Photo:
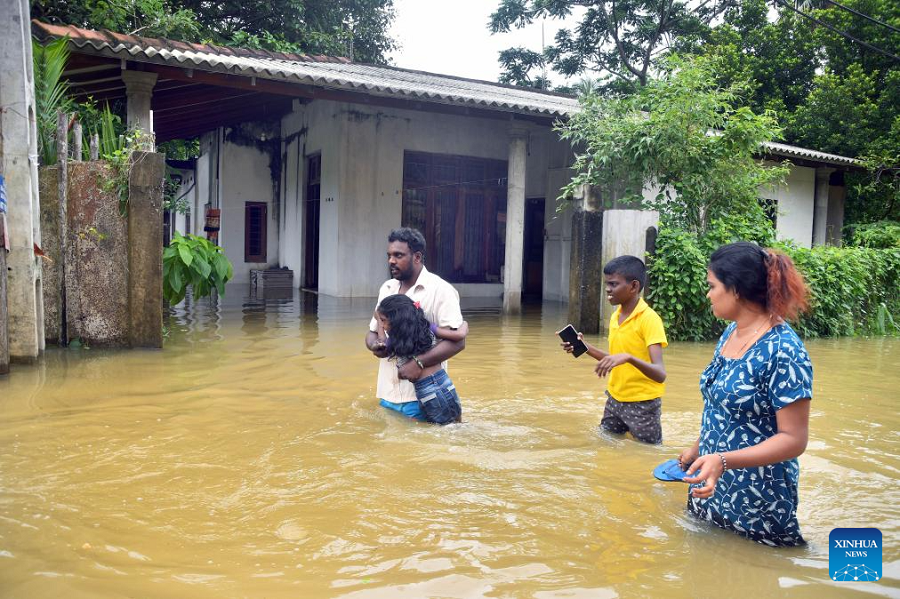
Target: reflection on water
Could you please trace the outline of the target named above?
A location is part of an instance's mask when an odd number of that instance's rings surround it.
[[[686,486],[652,479],[652,466],[676,454],[696,437],[701,405],[695,381],[714,348],[711,344],[672,344],[665,354],[670,377],[664,404],[664,447],[652,447],[598,433],[602,388],[587,357],[575,360],[559,351],[553,332],[565,323],[565,307],[548,303],[511,318],[483,306],[465,313],[473,328],[465,352],[452,361],[451,373],[463,397],[465,423],[442,428],[411,422],[380,409],[373,397],[376,365],[362,344],[373,299],[339,299],[293,293],[283,297],[228,298],[218,307],[205,300],[178,310],[169,322],[165,351],[49,350],[39,365],[16,368],[0,385],[0,597],[144,596],[149,597],[523,597],[556,598],[753,596],[830,597],[856,595],[900,596],[898,457],[900,426],[895,398],[900,382],[896,339],[815,340],[808,344],[816,372],[810,448],[802,458],[800,519],[809,547],[774,551],[700,524],[685,516]],[[885,578],[879,583],[834,584],[828,580],[827,534],[836,526],[876,526],[884,533]]]

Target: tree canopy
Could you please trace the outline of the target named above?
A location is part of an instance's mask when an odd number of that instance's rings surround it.
[[[738,219],[765,226],[764,210],[758,199],[759,187],[779,182],[786,172],[781,166],[764,166],[757,157],[763,143],[778,138],[780,131],[772,113],[756,114],[740,102],[742,89],[736,84],[724,89],[718,86],[714,74],[718,68],[716,61],[703,58],[683,60],[673,56],[666,61],[664,71],[632,95],[612,96],[589,92],[580,97],[581,111],[560,127],[561,135],[579,149],[573,168],[577,174],[563,192],[574,196],[582,185],[592,186],[604,201],[631,203],[658,210],[662,224],[703,235],[715,220]],[[658,190],[654,198],[645,199],[649,184]]]
[[[540,19],[562,19],[571,16],[576,9],[585,9],[577,27],[560,29],[553,43],[547,46],[543,55],[523,48],[511,48],[502,52],[500,57],[505,81],[527,85],[532,84],[531,72],[547,63],[555,71],[567,77],[579,75],[598,77],[602,84],[613,90],[629,90],[646,84],[659,65],[659,60],[672,45],[684,38],[695,38],[708,28],[710,23],[739,0],[564,0],[501,0],[500,7],[491,15],[489,27],[493,34],[523,27]]]
[[[862,159],[871,173],[849,175],[846,219],[851,223],[887,219],[900,220],[900,2],[889,0],[807,0],[801,3],[785,0],[501,0],[488,26],[495,33],[526,25],[538,19],[563,19],[579,11],[578,26],[561,31],[543,53],[523,48],[510,48],[500,53],[504,81],[524,85],[536,85],[535,73],[547,65],[564,77],[580,76],[593,82],[592,88],[606,95],[634,93],[664,71],[664,59],[670,52],[711,57],[717,65],[715,80],[722,89],[741,83],[741,101],[758,115],[771,111],[777,118],[786,142],[818,150]]]
[[[264,3],[235,0],[221,0],[214,2],[202,0],[36,0],[32,6],[32,15],[46,21],[97,29],[105,29],[130,34],[233,46],[351,57],[356,61],[383,64],[387,62],[387,55],[396,45],[388,31],[394,16],[393,0],[273,0]]]

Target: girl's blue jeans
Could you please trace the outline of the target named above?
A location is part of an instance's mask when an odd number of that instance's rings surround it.
[[[419,379],[414,383],[416,395],[419,401],[425,420],[442,425],[461,421],[461,404],[455,387],[445,370],[441,369],[433,374]]]

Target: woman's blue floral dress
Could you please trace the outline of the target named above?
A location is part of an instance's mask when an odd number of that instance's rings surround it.
[[[704,402],[699,448],[700,455],[731,451],[759,444],[777,433],[776,412],[794,401],[812,397],[812,365],[803,343],[788,324],[779,324],[764,334],[740,359],[722,358],[721,349],[735,327],[733,322],[721,336],[712,361],[700,376],[700,387]],[[768,466],[727,470],[718,481],[714,495],[705,501],[688,496],[688,510],[695,516],[764,544],[775,546],[792,546],[804,544],[796,517],[799,471],[797,459],[793,459]]]

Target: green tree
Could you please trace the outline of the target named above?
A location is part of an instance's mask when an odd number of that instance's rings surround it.
[[[758,115],[740,103],[745,89],[737,83],[725,89],[718,87],[715,77],[717,62],[699,58],[683,60],[673,56],[663,65],[666,69],[634,94],[609,97],[591,91],[580,98],[582,110],[560,127],[561,135],[576,147],[575,176],[564,192],[571,197],[585,184],[594,187],[604,199],[638,203],[660,211],[661,224],[704,235],[715,220],[737,218],[762,227],[767,222],[758,199],[759,187],[779,181],[786,173],[786,167],[765,166],[757,157],[764,142],[777,138],[781,132],[771,112]],[[642,199],[649,181],[661,190],[650,202]]]
[[[682,39],[676,46],[681,51],[714,57],[718,61],[717,82],[726,87],[736,81],[747,82],[749,94],[746,99],[747,105],[758,114],[770,109],[776,112],[783,126],[788,126],[790,116],[806,99],[813,87],[816,70],[820,65],[820,47],[808,32],[807,21],[788,9],[778,6],[774,21],[770,20],[771,8],[765,0],[745,0],[724,12],[722,23],[710,29],[701,37],[694,39]]]
[[[520,28],[540,19],[562,19],[570,16],[575,9],[585,8],[579,25],[571,29],[561,29],[542,55],[523,48],[510,48],[501,54],[504,81],[532,86],[531,72],[548,64],[557,72],[567,77],[585,74],[596,75],[609,90],[627,91],[646,84],[660,65],[659,61],[678,39],[698,37],[728,7],[736,4],[737,0],[564,0],[502,0],[490,19],[489,28],[494,33],[507,32],[514,28]]]
[[[869,171],[865,173],[855,172],[847,175],[847,197],[845,219],[849,224],[900,218],[900,61],[851,40],[779,3],[774,12],[761,0],[747,0],[725,11],[723,22],[697,40],[687,40],[682,45],[685,50],[717,57],[723,66],[717,75],[721,84],[749,79],[753,85],[749,105],[756,111],[770,109],[777,113],[787,142],[823,151],[861,158]],[[800,10],[823,23],[894,55],[900,56],[900,33],[825,0],[811,0],[802,4]],[[900,4],[893,0],[841,0],[842,5],[894,27],[900,27]]]
[[[393,0],[274,0],[263,3],[234,0],[223,0],[212,3],[202,0],[36,0],[32,6],[33,15],[40,19],[91,28],[102,28],[129,34],[291,52],[351,56],[357,61],[383,64],[387,62],[387,54],[397,45],[388,32],[394,16]]]
[[[68,39],[62,38],[42,47],[37,41],[32,41],[33,69],[39,158],[43,165],[55,164],[57,160],[57,111],[68,113],[74,103],[66,94],[68,87],[67,82],[61,78],[69,55]]]

